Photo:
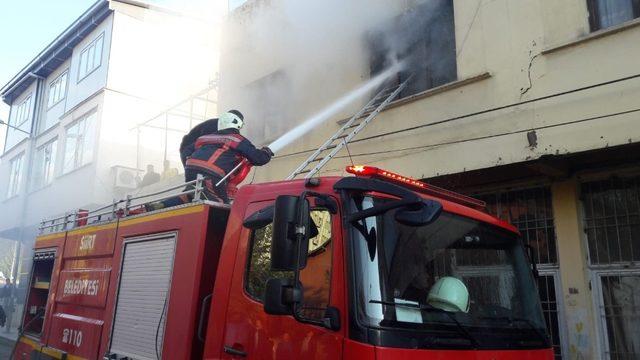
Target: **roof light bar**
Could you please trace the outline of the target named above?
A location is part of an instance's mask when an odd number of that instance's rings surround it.
[[[346,171],[357,176],[367,176],[391,181],[411,188],[420,192],[472,207],[478,209],[486,209],[486,203],[482,201],[448,190],[434,186],[418,180],[375,167],[371,166],[354,165],[352,166],[347,166]]]

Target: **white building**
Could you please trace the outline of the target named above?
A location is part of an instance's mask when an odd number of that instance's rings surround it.
[[[160,174],[164,160],[169,160],[173,168],[181,168],[177,149],[181,137],[193,124],[217,112],[215,89],[218,31],[212,16],[205,17],[206,11],[225,10],[208,8],[194,16],[129,0],[100,0],[94,4],[6,84],[0,91],[3,101],[10,106],[6,144],[0,160],[0,238],[18,241],[22,248],[22,264],[15,267],[13,276],[20,280],[29,270],[30,249],[39,223],[42,219],[80,208],[91,209],[121,197],[125,192],[136,191],[136,176],[144,175],[142,170],[151,163]]]

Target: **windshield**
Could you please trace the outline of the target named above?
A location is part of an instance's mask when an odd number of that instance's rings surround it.
[[[425,226],[413,227],[398,223],[394,216],[397,209],[352,223],[351,231],[353,235],[352,248],[355,271],[355,295],[359,322],[368,328],[407,329],[411,337],[411,346],[426,347],[514,348],[537,348],[548,347],[545,325],[532,274],[522,248],[514,233],[468,218],[445,212],[434,222]],[[354,213],[392,200],[355,195],[351,202]]]

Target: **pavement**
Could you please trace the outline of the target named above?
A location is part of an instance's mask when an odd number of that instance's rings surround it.
[[[13,346],[15,342],[12,340],[8,338],[1,336],[0,337],[0,359],[9,359]],[[0,329],[0,333],[4,333],[4,329]]]

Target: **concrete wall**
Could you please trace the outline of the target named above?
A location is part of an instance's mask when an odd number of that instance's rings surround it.
[[[98,155],[101,148],[100,141],[100,131],[103,115],[104,94],[99,93],[94,96],[85,100],[82,104],[66,114],[60,120],[59,125],[47,132],[36,140],[36,148],[54,139],[58,140],[56,153],[54,178],[51,184],[42,188],[29,191],[26,206],[28,210],[23,220],[27,224],[36,224],[46,217],[76,210],[76,209],[97,204],[94,193],[99,192],[105,192],[107,184],[101,183],[101,179],[95,177]],[[65,155],[64,151],[67,139],[66,134],[66,129],[76,121],[94,110],[97,111],[93,134],[86,134],[94,137],[97,148],[93,150],[93,156],[89,163],[63,174],[62,167]]]

